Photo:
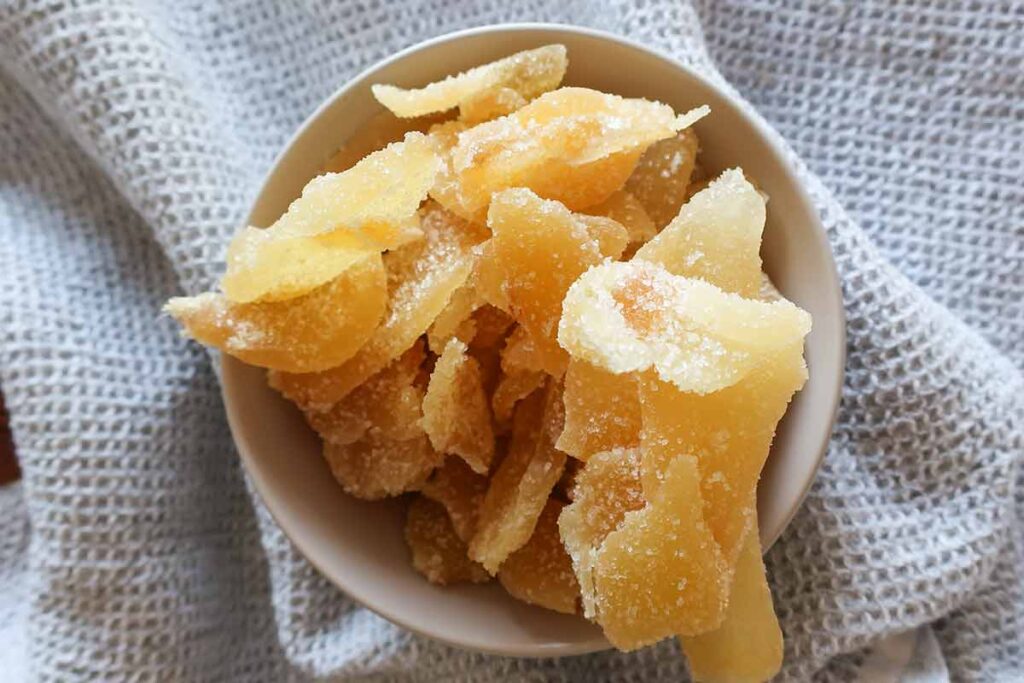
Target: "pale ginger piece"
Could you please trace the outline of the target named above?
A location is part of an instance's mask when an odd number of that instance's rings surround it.
[[[571,359],[564,380],[565,427],[557,442],[556,447],[577,459],[585,461],[596,453],[616,448],[638,446],[640,438],[641,418],[640,406],[635,379],[631,374],[614,374],[581,360]]]
[[[485,214],[465,206],[460,195],[458,179],[453,168],[453,153],[459,141],[459,135],[470,127],[465,121],[447,121],[431,128],[428,134],[428,139],[441,162],[439,171],[429,192],[429,196],[448,211],[466,220],[481,222],[486,218]]]
[[[442,353],[448,341],[454,338],[468,344],[474,339],[478,329],[472,315],[484,302],[470,282],[453,292],[447,304],[427,331],[428,344],[431,351],[436,354]]]
[[[499,581],[509,594],[524,602],[567,614],[575,614],[580,600],[580,592],[571,561],[562,543],[558,528],[558,518],[565,504],[551,497],[546,504],[538,519],[532,535],[527,543],[513,553],[502,563],[497,576]]]
[[[673,136],[656,142],[648,147],[640,158],[634,171],[626,182],[625,189],[632,193],[644,208],[658,231],[672,221],[690,195],[688,189],[695,175],[695,167],[700,145],[694,128],[687,128]]]
[[[635,249],[644,244],[657,235],[658,230],[654,222],[647,213],[642,203],[632,194],[624,190],[620,190],[601,203],[587,208],[585,213],[597,216],[602,216],[613,220],[625,227],[628,238],[628,248]]]
[[[767,274],[762,272],[758,298],[764,301],[771,302],[781,300],[785,298],[772,281]]]
[[[760,683],[772,679],[780,670],[783,659],[783,636],[775,612],[771,593],[768,585],[755,523],[746,536],[737,563],[724,620],[718,629],[700,635],[680,637],[680,643],[687,658],[692,677],[699,683]]]
[[[409,348],[430,326],[445,307],[455,291],[465,283],[472,269],[474,259],[473,248],[482,239],[479,229],[446,212],[436,204],[428,202],[421,211],[422,223],[426,237],[424,241],[404,246],[385,255],[390,299],[387,313],[379,326],[354,356],[344,363],[321,372],[300,374],[277,372],[269,374],[270,384],[302,408],[309,410],[327,410]]]
[[[562,299],[572,282],[591,266],[601,262],[604,258],[617,256],[625,247],[625,229],[608,219],[582,219],[557,202],[542,199],[527,189],[518,188],[500,192],[494,196],[488,216],[488,224],[493,234],[486,257],[482,258],[478,267],[480,271],[496,271],[492,279],[499,281],[503,301],[490,303],[502,306],[517,320],[534,346],[537,360],[543,370],[556,377],[564,372],[568,357],[555,340],[562,309]]]
[[[657,494],[670,463],[680,456],[694,457],[699,466],[701,495],[704,502],[703,517],[721,549],[728,566],[734,566],[744,536],[755,518],[756,486],[771,445],[777,424],[784,414],[793,395],[806,382],[807,372],[803,357],[802,337],[798,337],[786,348],[779,349],[732,386],[703,395],[681,391],[673,385],[647,375],[639,380],[643,420],[641,436],[643,482],[646,496],[650,499]]]
[[[409,350],[325,412],[305,411],[307,423],[326,441],[340,445],[352,444],[368,435],[380,441],[402,441],[423,435],[422,406],[425,391],[415,383],[426,355],[422,341],[418,340]]]
[[[437,113],[414,118],[398,118],[388,111],[382,111],[361,126],[357,134],[346,140],[330,158],[320,168],[319,173],[341,173],[351,168],[368,155],[381,149],[394,142],[401,141],[407,133],[416,132],[426,134],[435,126],[444,123],[448,117],[444,114]]]
[[[493,193],[516,187],[528,188],[544,198],[558,200],[575,211],[598,204],[623,187],[644,149],[653,142],[668,137],[689,126],[708,112],[706,107],[678,116],[666,105],[641,99],[628,99],[583,88],[563,88],[543,95],[511,114],[461,131],[451,154],[450,170],[457,192],[461,215],[479,220],[484,217]]]
[[[290,372],[315,372],[341,364],[351,358],[374,333],[384,314],[387,303],[386,277],[380,254],[372,253],[365,256],[336,278],[300,297],[290,300],[235,304],[219,293],[209,292],[193,297],[174,297],[163,308],[184,327],[187,335],[208,346],[216,347],[248,364]]]
[[[476,529],[479,511],[488,487],[488,476],[476,473],[463,459],[456,457],[448,457],[442,467],[438,468],[421,488],[421,493],[426,497],[443,505],[447,511],[457,535],[465,543],[469,543]]]
[[[470,557],[479,562],[494,575],[503,561],[528,541],[546,502],[565,465],[566,455],[552,446],[562,426],[561,390],[557,383],[550,379],[545,389],[532,394],[517,405],[508,452],[492,476],[488,490],[481,508],[477,531],[470,543]]]
[[[511,421],[516,404],[541,387],[548,376],[542,371],[514,368],[503,372],[492,395],[491,400],[492,409],[495,422],[503,433]]]
[[[466,583],[486,583],[492,578],[481,566],[468,558],[466,544],[457,536],[444,507],[429,499],[417,495],[407,509],[404,535],[411,552],[413,567],[433,584],[448,585]]]
[[[415,117],[460,107],[460,116],[478,121],[492,112],[508,113],[532,98],[557,87],[561,82],[568,64],[566,48],[558,43],[523,51],[416,89],[405,89],[390,85],[375,84],[371,87],[374,97],[398,117]],[[501,111],[510,106],[514,108]]]
[[[610,643],[626,652],[658,641],[670,635],[692,635],[715,629],[722,623],[727,602],[730,576],[720,550],[704,520],[698,469],[695,457],[681,456],[672,461],[665,473],[664,484],[642,509],[628,512],[618,527],[607,535],[596,554],[593,569],[594,592],[596,597],[596,617]]]
[[[377,500],[417,489],[426,481],[432,471],[442,463],[444,456],[433,449],[425,433],[415,438],[402,441],[392,440],[372,435],[354,443],[345,445],[325,442],[323,453],[335,478],[346,492],[355,497],[366,500]]]
[[[580,588],[584,615],[590,619],[595,619],[597,600],[594,585],[594,568],[598,551],[605,538],[620,525],[628,512],[641,509],[645,504],[641,481],[639,449],[614,449],[594,455],[576,474],[572,494],[572,502],[562,512],[559,519],[560,536],[571,559]]]
[[[590,269],[571,286],[564,301],[558,341],[571,355],[615,374],[655,370],[659,378],[689,392],[710,393],[736,383],[762,361],[802,339],[811,329],[811,316],[788,301],[763,302],[728,293],[704,281],[673,275],[657,264],[636,259],[627,263],[607,263]]]
[[[759,252],[766,215],[765,199],[744,176],[740,169],[732,169],[725,172],[704,190],[696,194],[684,205],[675,219],[653,239],[638,250],[634,258],[658,263],[671,273],[687,277],[703,279],[725,291],[736,293],[749,298],[758,298],[761,281],[761,261]]]
[[[481,474],[488,472],[495,447],[491,413],[488,398],[485,393],[479,363],[468,354],[467,345],[458,339],[451,339],[446,345],[433,370],[423,402],[423,426],[436,450],[463,458],[473,470]]]
[[[415,225],[416,213],[441,168],[441,161],[435,153],[433,144],[421,133],[409,133],[404,139],[368,156],[345,172],[324,174],[311,180],[283,215],[268,228],[242,228],[228,247],[226,272],[220,284],[228,299],[235,302],[269,301],[293,298],[333,279],[358,262],[365,253],[393,248],[408,241],[419,232],[410,228]]]

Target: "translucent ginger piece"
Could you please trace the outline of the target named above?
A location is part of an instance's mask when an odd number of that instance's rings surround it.
[[[500,428],[504,428],[512,419],[514,409],[517,403],[544,385],[547,375],[541,371],[513,368],[510,370],[503,372],[493,393],[491,401],[493,414],[495,421]]]
[[[545,366],[544,359],[538,350],[538,346],[523,326],[516,326],[508,336],[501,351],[501,362],[503,371],[510,373],[516,370],[542,372]]]
[[[435,449],[441,452],[460,456],[478,473],[487,474],[494,452],[494,437],[489,401],[484,391],[479,363],[469,355],[466,344],[457,339],[451,339],[436,362],[423,403],[423,425]]]
[[[580,596],[579,586],[573,571],[572,563],[562,543],[558,528],[558,518],[565,504],[552,497],[545,506],[538,519],[532,535],[527,543],[513,553],[502,563],[497,576],[499,581],[509,594],[521,601],[563,613],[576,614]]]
[[[627,512],[617,529],[608,534],[596,554],[593,570],[597,620],[609,641],[620,650],[631,650],[656,642],[669,635],[692,635],[717,628],[723,620],[729,589],[727,569],[719,547],[704,521],[697,463],[694,457],[680,456],[673,460],[665,473],[664,484],[643,509]]]
[[[571,283],[591,266],[600,262],[607,256],[617,256],[625,246],[625,230],[607,219],[597,222],[583,220],[557,202],[542,199],[528,190],[519,188],[500,192],[494,196],[488,216],[488,224],[493,234],[486,259],[481,261],[478,269],[497,271],[496,279],[501,282],[502,297],[511,315],[517,320],[533,342],[539,363],[547,373],[558,376],[563,372],[568,358],[555,339],[562,310],[562,300]],[[611,233],[618,227],[618,241]],[[602,246],[613,251],[603,253]]]
[[[215,347],[249,364],[291,372],[319,371],[342,363],[351,358],[372,335],[380,322],[387,304],[384,269],[379,255],[375,253],[365,256],[333,280],[294,300],[233,304],[223,294],[211,292],[192,297],[177,297],[169,300],[163,309],[182,324],[189,336],[206,345]]]
[[[434,450],[425,434],[401,442],[371,435],[355,443],[344,445],[325,442],[323,452],[334,477],[351,496],[366,500],[377,500],[420,488],[434,469],[440,465],[444,456]]]
[[[772,679],[780,670],[783,659],[783,636],[774,609],[771,593],[768,585],[755,523],[747,534],[737,563],[724,620],[718,629],[700,635],[681,637],[680,642],[688,660],[690,671],[698,683],[759,683]]]
[[[509,114],[527,104],[527,99],[514,89],[505,87],[500,87],[468,98],[460,106],[460,120],[470,123],[478,123]]]
[[[475,532],[480,508],[488,487],[488,480],[486,476],[474,472],[465,461],[457,457],[448,457],[442,467],[436,470],[429,480],[422,486],[421,493],[428,498],[442,504],[447,511],[457,535],[464,543],[468,543]]]
[[[557,448],[578,459],[585,461],[596,453],[622,447],[639,446],[641,422],[640,406],[636,383],[631,374],[613,374],[581,360],[571,359],[564,380],[565,426],[556,444]]]
[[[574,499],[574,492],[577,476],[582,470],[585,464],[583,461],[571,457],[567,459],[566,466],[561,477],[555,486],[554,493],[561,501],[570,502]]]
[[[576,475],[571,503],[562,512],[559,519],[560,534],[566,549],[572,559],[574,570],[580,586],[584,615],[593,620],[596,615],[596,597],[594,585],[594,567],[598,551],[605,538],[621,524],[627,512],[641,509],[645,503],[641,482],[639,449],[616,449],[594,455]]]
[[[458,188],[459,201],[468,215],[482,217],[493,194],[507,188],[524,187],[545,198],[558,200],[574,211],[598,204],[623,187],[644,149],[653,142],[671,136],[690,125],[707,113],[706,107],[677,117],[668,105],[640,99],[628,99],[583,88],[562,88],[543,95],[511,114],[460,132],[457,144],[451,152],[451,171]]]
[[[326,410],[409,348],[430,326],[445,307],[454,292],[466,282],[473,265],[473,248],[481,238],[478,228],[456,218],[433,203],[428,203],[421,212],[426,240],[402,247],[385,255],[390,297],[387,314],[367,342],[345,363],[318,373],[269,373],[270,384],[303,409]]]
[[[412,554],[412,566],[432,583],[443,585],[466,583],[484,583],[490,580],[490,575],[478,564],[468,558],[466,545],[456,534],[444,507],[429,499],[417,495],[409,505],[406,516],[405,538]]]
[[[657,227],[640,202],[632,193],[623,190],[615,193],[603,202],[585,209],[587,214],[606,217],[615,221],[625,227],[627,233],[629,245],[638,247],[653,238],[657,233]]]
[[[684,205],[676,218],[653,239],[637,251],[635,258],[655,262],[676,275],[703,279],[726,291],[752,298],[758,297],[761,279],[760,243],[766,216],[765,200],[738,168],[725,172],[704,190],[696,194]]]
[[[341,445],[353,444],[368,434],[379,440],[408,440],[423,434],[422,417],[423,389],[415,383],[425,356],[423,341],[418,341],[408,351],[325,412],[307,411],[305,415],[308,423],[325,441]]]
[[[420,88],[407,90],[390,85],[372,85],[373,96],[398,117],[413,117],[460,107],[464,116],[468,113],[462,107],[468,102],[472,104],[471,111],[476,117],[480,115],[481,98],[495,94],[496,100],[509,99],[505,91],[510,91],[526,101],[557,87],[563,78],[568,62],[565,46],[554,44],[523,51]]]
[[[682,455],[695,457],[701,474],[701,495],[704,501],[704,518],[721,549],[728,566],[734,565],[742,540],[754,517],[755,492],[760,473],[767,458],[776,427],[794,393],[804,385],[807,373],[802,354],[802,340],[798,340],[787,348],[778,350],[734,385],[703,395],[681,391],[671,384],[646,376],[638,381],[643,420],[641,435],[644,491],[648,498],[655,496],[672,461]]]
[[[475,324],[476,334],[471,345],[486,348],[496,348],[514,323],[513,319],[502,310],[490,305],[483,305],[473,313],[472,317]]]
[[[625,185],[626,190],[632,193],[645,209],[647,214],[659,230],[671,222],[689,196],[688,191],[694,172],[699,146],[698,138],[693,128],[687,128],[673,136],[653,143],[643,154]]]
[[[725,292],[704,281],[672,275],[657,264],[635,259],[627,263],[607,263],[590,269],[572,285],[564,301],[558,341],[572,356],[616,374],[655,369],[659,377],[685,391],[708,393],[734,384],[767,357],[800,341],[810,331],[811,316],[788,301],[761,302]]]
[[[535,392],[518,404],[514,418],[512,435],[508,452],[492,476],[488,490],[481,508],[477,531],[470,543],[470,557],[479,562],[493,575],[505,559],[528,541],[546,502],[565,465],[566,455],[552,446],[562,425],[561,390],[555,382],[549,381],[546,390]]]
[[[427,137],[419,133],[409,133],[404,139],[368,156],[344,173],[326,173],[311,180],[283,215],[267,229],[247,228],[239,232],[228,248],[227,269],[220,285],[228,298],[235,302],[278,300],[296,297],[332,279],[353,265],[360,255],[371,250],[379,252],[409,241],[409,225],[441,168],[441,162]]]
[[[472,341],[476,333],[476,326],[472,318],[473,313],[484,303],[482,299],[471,284],[467,283],[453,292],[447,304],[427,331],[428,344],[432,352],[439,354],[443,351],[448,341],[453,338],[457,338],[468,344]]]

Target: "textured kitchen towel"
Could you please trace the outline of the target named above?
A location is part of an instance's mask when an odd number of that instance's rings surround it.
[[[24,471],[23,485],[0,492],[0,679],[300,680],[312,676],[399,680],[677,680],[686,674],[673,642],[630,654],[607,653],[561,660],[513,660],[460,652],[404,632],[350,602],[304,562],[249,493],[227,430],[209,357],[158,313],[166,297],[212,286],[223,250],[271,160],[305,115],[356,71],[406,45],[453,29],[512,20],[580,22],[656,46],[739,93],[780,132],[823,217],[842,278],[849,325],[849,359],[841,409],[825,464],[804,506],[768,559],[787,646],[784,679],[854,680],[879,660],[873,644],[919,626],[953,679],[1020,680],[1024,675],[1024,597],[1017,473],[1022,450],[1024,333],[1024,6],[1017,0],[887,0],[879,2],[707,0],[509,2],[500,0],[175,2],[5,0],[0,6],[0,374]]]

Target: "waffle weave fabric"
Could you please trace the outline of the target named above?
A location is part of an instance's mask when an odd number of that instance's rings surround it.
[[[209,355],[185,340],[159,309],[166,297],[212,286],[224,248],[274,156],[305,116],[356,71],[420,39],[468,26],[516,20],[574,22],[608,30],[663,50],[742,95],[779,132],[823,216],[843,281],[849,340],[845,392],[827,458],[806,503],[768,559],[787,646],[783,680],[855,680],[873,643],[927,623],[951,676],[959,681],[1024,679],[1024,560],[1018,474],[1024,438],[1024,5],[1014,0],[891,0],[861,3],[738,0],[538,1],[185,2],[9,1],[0,5],[0,376],[23,469],[23,483],[0,491],[0,673],[4,680],[160,679],[190,681],[280,681],[323,676],[377,680],[680,680],[686,671],[674,642],[628,654],[607,653],[561,660],[514,660],[464,653],[412,635],[354,605],[316,573],[290,545],[249,490],[228,432]]]

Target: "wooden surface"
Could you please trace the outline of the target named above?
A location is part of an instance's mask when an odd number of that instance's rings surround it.
[[[14,453],[14,447],[9,429],[7,412],[4,407],[2,394],[0,394],[0,484],[5,484],[18,478],[20,474]]]

